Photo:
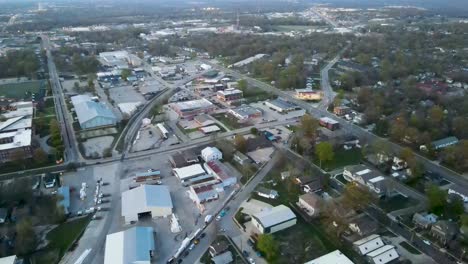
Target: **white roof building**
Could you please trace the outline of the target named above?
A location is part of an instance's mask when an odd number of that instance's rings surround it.
[[[201,156],[204,161],[207,162],[214,160],[219,160],[223,158],[222,153],[218,148],[214,147],[205,147],[201,152]]]
[[[174,174],[179,178],[179,180],[183,181],[200,176],[206,174],[205,170],[203,168],[200,164],[193,164],[195,165],[185,166],[187,167],[177,168],[173,169]]]
[[[107,235],[106,240],[106,246],[104,260],[104,264],[150,264],[155,251],[154,230],[152,227],[142,227],[133,227],[124,231],[119,232]]]
[[[18,260],[16,255],[13,255],[11,256],[0,258],[0,264],[13,264],[17,263],[17,259]]]
[[[313,260],[309,261],[303,264],[354,264],[353,262],[340,251],[339,250],[335,250],[335,251],[329,253]]]
[[[29,147],[31,144],[32,137],[32,133],[29,129],[27,130],[19,130],[11,132],[1,133],[0,134],[0,142],[2,142],[2,144],[0,144],[0,151],[5,150],[13,149],[23,147]]]
[[[279,205],[270,209],[266,209],[259,213],[252,215],[252,222],[255,227],[263,234],[268,233],[273,233],[287,228],[292,226],[296,224],[297,219],[295,214],[293,213],[291,209],[283,205]]]
[[[144,213],[149,214],[154,218],[159,217],[165,217],[172,214],[173,205],[168,187],[163,185],[142,185],[138,187],[122,193],[122,215],[125,219],[126,224],[132,221],[138,221],[139,215]]]
[[[366,255],[370,252],[371,252],[385,245],[380,236],[376,234],[374,234],[354,242],[353,245],[356,249],[361,255]]]
[[[367,257],[370,263],[377,264],[385,264],[399,258],[399,254],[398,253],[393,245],[385,245],[367,254]]]
[[[18,130],[23,129],[31,129],[32,127],[32,117],[20,116],[18,117],[10,118],[3,122],[0,122],[0,133],[3,132],[9,132]]]

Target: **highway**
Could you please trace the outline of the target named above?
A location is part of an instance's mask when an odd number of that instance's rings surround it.
[[[398,154],[402,151],[403,147],[390,141],[386,138],[382,138],[363,128],[337,116],[323,109],[317,108],[307,102],[297,99],[291,95],[278,89],[268,84],[219,65],[211,61],[205,60],[206,63],[219,70],[231,75],[239,79],[245,79],[249,84],[288,100],[305,109],[305,110],[316,118],[327,117],[331,118],[339,122],[341,129],[360,138],[362,143],[370,144],[377,140],[382,140],[388,144],[393,153]],[[468,188],[467,177],[466,175],[461,175],[445,167],[441,166],[437,163],[426,158],[416,153],[414,153],[417,160],[424,166],[426,170],[439,174],[447,180],[455,184]]]
[[[57,119],[61,127],[62,139],[64,144],[65,150],[64,149],[65,162],[81,162],[83,159],[80,154],[77,145],[77,143],[73,127],[73,120],[71,115],[69,115],[58,73],[51,53],[51,48],[49,38],[45,35],[41,35],[42,43],[42,48],[46,50],[47,59],[49,74],[50,82],[53,93],[54,102],[56,110]]]

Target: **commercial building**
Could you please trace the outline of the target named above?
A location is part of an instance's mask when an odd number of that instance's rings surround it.
[[[170,156],[169,160],[174,168],[179,168],[194,164],[199,162],[197,155],[192,151],[190,150],[184,150],[186,151],[176,153]]]
[[[178,102],[170,104],[170,107],[178,114],[180,118],[188,119],[192,119],[197,115],[205,113],[209,113],[215,109],[215,107],[211,102],[204,98],[203,99],[188,101]]]
[[[219,198],[219,193],[216,189],[217,185],[199,185],[197,186],[193,185],[195,186],[190,186],[189,189],[188,194],[190,199],[195,203],[199,205]]]
[[[0,133],[0,162],[5,162],[10,161],[18,157],[24,158],[30,158],[32,155],[32,149],[31,145],[32,139],[32,130],[28,129],[22,129],[16,131],[10,132]]]
[[[340,251],[339,250],[335,250],[335,251],[329,253],[313,260],[309,261],[303,264],[354,264],[354,262],[353,262]]]
[[[393,245],[385,245],[381,247],[369,253],[368,253],[366,257],[371,264],[385,264],[390,262],[399,258],[399,254],[398,253]]]
[[[298,99],[308,101],[318,101],[322,99],[322,94],[320,91],[316,91],[311,89],[296,89],[295,92],[295,97]]]
[[[133,227],[124,231],[119,232],[107,235],[106,242],[104,260],[104,264],[150,264],[152,259],[155,254],[155,246],[154,229],[151,227],[143,227],[139,226],[137,227]]]
[[[237,184],[237,179],[236,174],[228,169],[227,166],[220,161],[218,160],[211,160],[204,164],[204,166],[207,172],[212,175],[217,179],[221,181],[224,188],[227,187]]]
[[[214,147],[205,147],[201,152],[201,156],[204,161],[207,162],[215,160],[221,160],[223,157],[222,153],[218,148]]]
[[[126,51],[114,51],[110,52],[103,52],[99,54],[100,61],[105,65],[113,67],[116,67],[120,69],[128,68],[128,64],[130,61],[130,57],[128,52]]]
[[[434,150],[439,150],[456,144],[459,142],[458,138],[457,138],[453,136],[445,138],[435,141],[434,140],[431,144]]]
[[[282,230],[295,225],[297,220],[295,215],[290,208],[283,205],[279,205],[270,209],[267,209],[256,214],[252,214],[252,221],[253,225],[257,228],[259,232],[263,234],[272,233]]]
[[[154,218],[159,217],[165,217],[172,214],[173,206],[172,201],[168,187],[163,185],[142,185],[138,187],[127,191],[122,192],[122,215],[125,219],[125,223],[129,223],[133,221],[138,221],[139,217],[147,215]]]
[[[268,107],[280,113],[293,111],[297,109],[297,106],[294,104],[290,102],[280,98],[276,98],[278,99],[270,100],[266,101],[265,104]]]
[[[209,118],[209,116],[205,114],[200,115],[196,116],[192,119],[200,126],[203,127],[215,124],[215,121]]]
[[[338,116],[343,116],[347,114],[351,113],[351,108],[346,106],[335,106],[333,110],[334,114],[336,114]]]
[[[337,129],[339,129],[339,122],[330,118],[326,117],[324,117],[319,119],[319,124],[324,127],[328,128],[328,129],[333,131]]]
[[[117,122],[117,118],[112,111],[103,104],[93,101],[90,96],[85,95],[71,96],[71,100],[75,110],[81,129],[91,129],[108,126],[114,126]]]
[[[263,114],[262,111],[256,108],[246,105],[242,105],[242,106],[232,109],[231,109],[227,112],[232,115],[241,121],[249,120],[250,119],[262,117]]]
[[[371,252],[385,245],[380,236],[375,234],[374,234],[369,236],[354,242],[353,241],[353,246],[356,251],[361,255],[366,255]]]
[[[179,178],[179,180],[183,182],[200,176],[206,175],[206,173],[202,166],[199,164],[194,164],[185,167],[179,168],[174,168],[173,171],[174,175]]]
[[[217,92],[217,98],[222,101],[225,102],[229,102],[241,100],[243,97],[243,93],[242,91],[237,89],[232,88],[230,89],[222,90]]]
[[[12,132],[23,129],[32,129],[32,117],[28,116],[19,116],[17,117],[10,118],[1,123],[0,121],[0,133],[8,132]]]

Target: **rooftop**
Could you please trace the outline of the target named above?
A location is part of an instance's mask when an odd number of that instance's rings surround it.
[[[273,226],[279,223],[283,222],[296,218],[296,216],[292,211],[292,210],[284,205],[279,205],[277,206],[263,211],[259,213],[253,215],[264,227],[268,227]]]
[[[193,164],[195,165],[185,166],[187,167],[177,168],[173,169],[174,173],[178,176],[180,180],[185,180],[183,179],[190,178],[196,176],[201,175],[206,173],[202,166],[199,164]]]
[[[280,108],[285,109],[292,109],[296,108],[296,105],[290,102],[280,98],[276,98],[278,99],[270,100],[268,101],[269,103],[274,105]]]
[[[32,126],[32,119],[31,117],[19,116],[20,117],[15,117],[8,119],[4,122],[0,122],[0,132],[8,131],[31,128]]]
[[[339,250],[335,250],[335,251],[329,253],[313,260],[307,262],[304,264],[354,264],[353,262],[340,251]]]
[[[118,264],[141,263],[148,263],[151,261],[150,252],[155,250],[154,235],[154,229],[151,227],[143,227],[139,226],[137,227],[133,227],[124,231],[119,232],[107,235],[106,240],[106,247],[104,260],[104,264]]]
[[[13,149],[21,147],[27,147],[31,145],[32,135],[32,131],[28,129],[29,130],[19,130],[11,132],[0,133],[0,150],[4,150]]]
[[[202,99],[189,101],[185,101],[181,102],[173,103],[173,106],[177,108],[181,111],[189,111],[197,109],[210,107],[214,105],[208,100],[204,98]]]
[[[147,211],[146,208],[151,207],[156,207],[173,208],[170,192],[168,187],[163,185],[143,185],[133,189],[122,192],[122,215],[127,215],[136,214]]]

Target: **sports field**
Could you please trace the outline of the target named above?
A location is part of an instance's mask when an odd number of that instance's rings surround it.
[[[15,83],[0,84],[0,96],[4,96],[4,97],[17,99],[19,100],[23,99],[27,100],[32,98],[33,93],[36,100],[44,97],[46,89],[45,82],[46,81],[40,80],[38,81],[31,81]]]

